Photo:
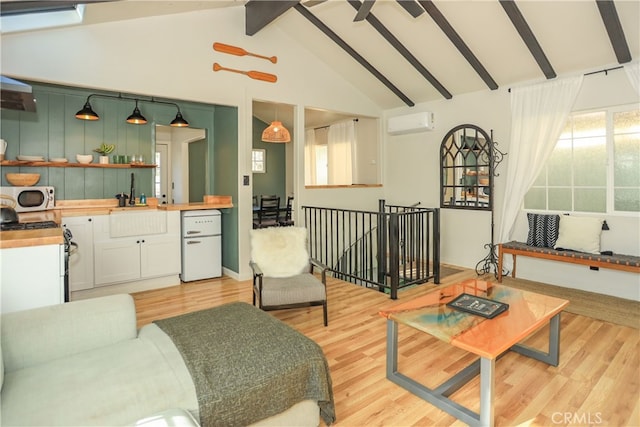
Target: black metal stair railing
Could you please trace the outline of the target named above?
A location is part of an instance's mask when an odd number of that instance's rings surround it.
[[[378,212],[303,206],[305,225],[309,233],[310,255],[329,267],[334,277],[360,285],[388,292],[392,299],[396,299],[398,290],[434,279],[434,283],[439,283],[440,268],[439,209],[414,206],[404,206],[386,205],[384,200],[380,200]]]

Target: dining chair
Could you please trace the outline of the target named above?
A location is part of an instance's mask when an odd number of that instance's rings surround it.
[[[294,197],[292,196],[288,196],[287,199],[287,203],[284,218],[280,220],[280,225],[283,226],[293,226],[294,222],[292,218],[292,209]]]
[[[279,226],[280,212],[280,198],[277,196],[263,196],[260,200],[260,208],[257,214],[257,220],[254,220],[253,227],[255,229]]]
[[[314,306],[323,306],[324,327],[328,325],[326,282],[326,272],[328,267],[310,257],[308,252],[307,229],[302,227],[276,227],[272,228],[250,230],[251,250],[251,259],[250,263],[253,273],[253,304],[266,311]],[[315,269],[319,273],[320,277],[313,274]]]

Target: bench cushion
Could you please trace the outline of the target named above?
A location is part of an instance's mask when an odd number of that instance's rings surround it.
[[[501,244],[504,251],[505,250],[511,249],[546,255],[552,255],[566,257],[568,258],[568,263],[570,258],[594,261],[620,265],[626,265],[636,267],[640,267],[640,257],[636,256],[620,254],[605,255],[588,253],[569,250],[563,250],[544,247],[534,247],[521,242],[513,241]]]

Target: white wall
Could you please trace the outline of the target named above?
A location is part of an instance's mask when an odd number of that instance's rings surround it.
[[[510,100],[507,88],[455,96],[452,100],[432,102],[418,105],[412,109],[404,108],[386,111],[385,118],[420,111],[430,111],[435,113],[436,130],[429,132],[398,136],[385,135],[385,194],[387,199],[397,203],[414,203],[418,201],[429,207],[439,206],[439,149],[443,136],[454,126],[466,123],[478,125],[486,131],[493,130],[493,136],[502,152],[509,153],[510,113]],[[518,261],[518,277],[632,299],[640,300],[640,278],[635,274],[608,270],[592,271],[585,267],[520,257]],[[490,214],[486,212],[449,209],[441,209],[442,262],[472,268],[487,254],[484,244],[490,242]],[[638,102],[638,98],[628,81],[624,70],[617,70],[604,74],[585,76],[582,89],[574,107],[575,111]],[[602,249],[622,253],[640,255],[640,219],[638,215],[628,216],[605,216],[611,230],[602,233]],[[497,169],[498,176],[495,180],[495,235],[501,217],[507,165],[509,158],[508,153]],[[526,241],[528,228],[525,215],[523,211],[516,224],[513,240]]]

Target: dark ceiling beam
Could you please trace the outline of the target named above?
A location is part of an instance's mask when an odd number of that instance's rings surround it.
[[[614,2],[611,0],[595,0],[604,24],[619,64],[630,62],[632,59],[631,55],[624,33]]]
[[[498,85],[485,68],[444,16],[431,0],[418,0],[418,2],[431,17],[458,50],[490,89],[494,90],[498,89]]]
[[[295,9],[321,31],[337,44],[366,69],[409,106],[411,107],[416,104],[410,99],[395,86],[383,75],[335,33],[305,7],[299,4],[296,4]]]
[[[364,1],[361,6],[357,9],[357,13],[354,19],[354,22],[358,22],[364,20],[370,12],[372,7],[375,2],[375,0],[364,0]]]
[[[420,7],[415,1],[416,0],[396,0],[398,4],[400,4],[412,17],[416,18],[423,14],[424,12],[423,8]]]
[[[557,76],[553,68],[524,17],[513,0],[500,0],[501,5],[536,61],[547,79],[551,79]]]
[[[298,4],[298,0],[291,1],[279,0],[249,0],[245,5],[245,31],[246,35],[252,36],[292,7]]]
[[[369,13],[366,18],[367,21],[419,72],[433,87],[437,89],[440,94],[447,99],[451,99],[452,95],[419,61],[372,13]],[[347,0],[356,10],[364,5],[358,0]]]

